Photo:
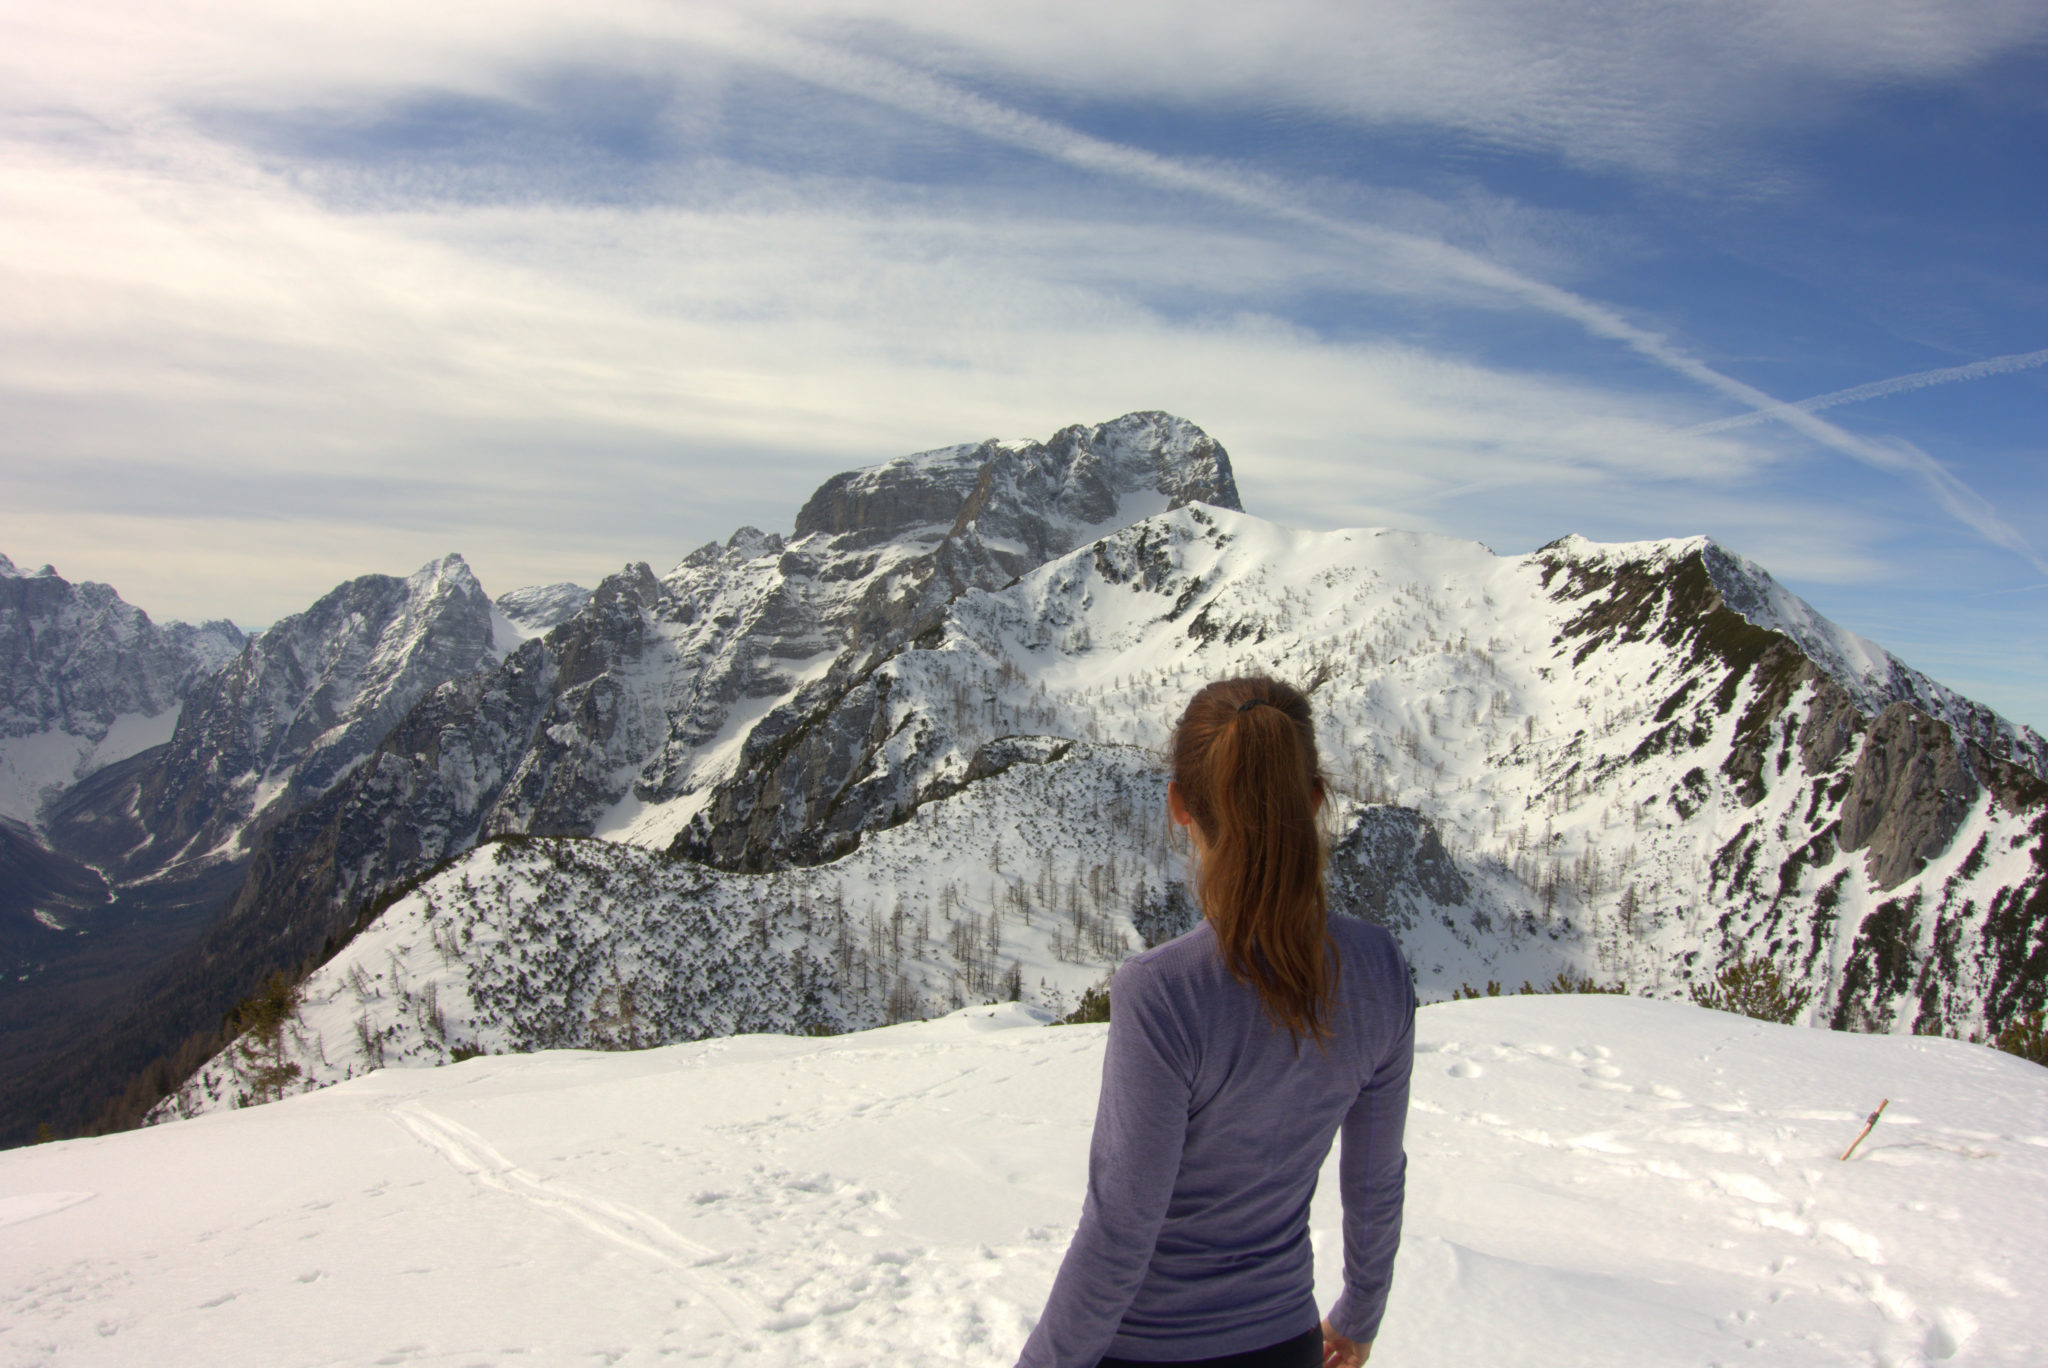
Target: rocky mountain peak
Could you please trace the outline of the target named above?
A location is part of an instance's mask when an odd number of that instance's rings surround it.
[[[76,851],[120,862],[125,875],[237,847],[245,825],[270,810],[289,811],[322,793],[364,759],[426,693],[441,682],[470,674],[486,661],[493,637],[491,603],[462,557],[449,554],[404,577],[372,574],[349,581],[250,640],[225,667],[193,689],[168,744],[68,795],[55,813],[53,831]]]
[[[838,550],[852,551],[923,532],[943,534],[980,522],[986,535],[1006,535],[1028,521],[1054,521],[1075,528],[1127,523],[1195,500],[1241,509],[1227,453],[1195,424],[1162,412],[1139,412],[1102,424],[1069,426],[1047,440],[1009,445],[995,439],[935,449],[831,477],[797,513],[796,536],[822,534],[836,539]]]
[[[1757,657],[1779,671],[1777,703],[1805,684],[1832,695],[1835,728],[1854,732],[1895,705],[1905,704],[1939,721],[1995,758],[2048,778],[2048,740],[1916,671],[1880,646],[1829,621],[1754,562],[1704,536],[1636,543],[1598,544],[1572,533],[1539,549],[1534,556],[1553,573],[1562,572],[1556,594],[1598,602],[1570,626],[1570,635],[1586,639],[1582,651],[1605,639],[1638,640],[1654,636],[1673,646],[1689,639],[1694,651],[1736,652],[1745,671]],[[1711,620],[1718,611],[1753,630],[1741,643]]]
[[[92,582],[70,583],[49,569],[23,577],[4,556],[0,561],[0,737],[24,737],[51,731],[97,744],[122,715],[153,717],[173,708],[195,680],[211,672],[241,644],[232,624],[210,624],[208,629],[192,629],[178,623],[159,629],[142,610],[124,601],[111,586]]]

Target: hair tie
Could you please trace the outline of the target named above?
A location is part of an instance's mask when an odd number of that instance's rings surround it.
[[[1245,701],[1238,706],[1237,712],[1241,714],[1256,706],[1276,706],[1264,699],[1255,697]]]

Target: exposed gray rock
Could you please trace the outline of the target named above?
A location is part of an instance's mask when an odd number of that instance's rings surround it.
[[[750,647],[696,677],[696,694],[670,755],[649,768],[638,791],[648,798],[683,791],[689,755],[739,697],[771,695],[781,676],[762,662],[834,654],[833,668],[794,692],[750,730],[737,766],[674,847],[679,853],[738,870],[831,858],[910,807],[929,775],[875,758],[899,722],[888,714],[888,681],[868,678],[876,666],[912,640],[941,629],[949,603],[971,590],[997,589],[1044,563],[1153,514],[1197,502],[1238,509],[1238,495],[1226,452],[1196,426],[1166,414],[1139,412],[1106,424],[1066,428],[1046,442],[1013,449],[993,442],[941,449],[829,480],[798,517],[797,536],[777,565],[800,570],[756,592]],[[679,602],[705,596],[683,576],[711,574],[714,565],[694,558],[667,585]]]
[[[1789,640],[1814,667],[1849,697],[1864,717],[1874,716],[1895,703],[1908,703],[1941,721],[1997,758],[2024,766],[2039,777],[2048,778],[2048,741],[2030,728],[2009,721],[1904,664],[1881,647],[1831,623],[1780,586],[1764,568],[1708,540],[1699,556],[1725,607],[1754,624]]]
[[[505,735],[523,749],[497,758],[511,776],[485,820],[488,830],[559,834],[585,834],[596,815],[623,795],[622,772],[629,774],[667,739],[669,725],[657,691],[639,685],[665,676],[671,657],[659,623],[665,596],[662,584],[643,562],[604,579],[583,610],[557,627],[544,642],[550,694],[541,724],[525,736]],[[498,672],[532,678],[535,666],[507,662]],[[524,693],[509,681],[498,687]]]
[[[1869,723],[1847,692],[1815,671],[1816,693],[1798,732],[1802,766],[1808,774],[1815,775],[1831,771],[1844,756],[1849,754]]]
[[[170,742],[124,773],[125,784],[73,791],[53,806],[49,830],[58,849],[103,865],[119,879],[136,878],[178,860],[243,857],[248,823],[306,806],[373,751],[412,706],[438,683],[470,673],[483,663],[491,642],[490,604],[461,557],[448,556],[403,579],[373,574],[340,586],[304,612],[284,619],[250,642],[230,665],[194,688]]]
[[[1470,895],[1469,885],[1444,847],[1433,824],[1413,809],[1384,804],[1364,807],[1331,849],[1328,865],[1329,904],[1334,911],[1376,922],[1398,932],[1412,929],[1420,912],[1464,904]]]
[[[1075,826],[1110,829],[1126,882],[1059,929],[1058,964],[1119,955],[1121,911],[1147,943],[1186,927],[1192,904],[1162,873],[1171,838],[1158,818],[1152,759],[1161,709],[1211,669],[1295,669],[1332,687],[1317,696],[1352,793],[1444,794],[1455,859],[1422,812],[1384,805],[1356,811],[1331,859],[1332,905],[1434,941],[1453,974],[1489,960],[1496,936],[1523,959],[1562,953],[1625,974],[1655,945],[1680,992],[1694,961],[1671,958],[1670,941],[1759,948],[1824,978],[1844,945],[1876,967],[1842,987],[1857,1022],[1903,1021],[1899,995],[1948,971],[1914,937],[1995,924],[1998,983],[2032,977],[2041,886],[1973,880],[1958,849],[1857,939],[1870,888],[1840,848],[1855,839],[1874,878],[1895,878],[1953,842],[1957,776],[2030,772],[2031,732],[1987,723],[1945,742],[1886,711],[1926,696],[1938,729],[1970,709],[1817,617],[1751,566],[1703,541],[1603,549],[1569,538],[1523,563],[1480,572],[1454,595],[1388,553],[1322,552],[1313,576],[1293,573],[1281,538],[1233,546],[1241,521],[1199,503],[1237,504],[1226,455],[1194,427],[1163,415],[1140,414],[1033,443],[954,446],[828,480],[783,537],[748,527],[693,552],[666,575],[629,564],[541,637],[421,693],[365,760],[260,829],[247,884],[165,1000],[205,1026],[272,968],[318,960],[409,878],[495,834],[620,832],[651,845],[693,816],[669,851],[723,867],[677,880],[738,889],[785,879],[823,893],[842,981],[856,935],[896,940],[885,901],[845,915],[840,874],[993,792],[1039,792],[1052,775],[1089,799],[1052,819],[1031,811],[1028,851],[1047,860]],[[988,846],[989,902],[957,921],[961,943],[990,946],[1017,841],[955,823],[950,840]],[[1519,785],[1498,822],[1455,805],[1491,780],[1456,749],[1477,736]],[[1002,968],[994,949],[946,950],[986,993]],[[1986,995],[1968,984],[1926,1020],[1967,1026]],[[540,969],[554,942],[541,926],[523,950]],[[923,855],[898,849],[897,874],[921,879]],[[1532,607],[1554,637],[1523,640]],[[1496,593],[1518,595],[1516,611],[1491,615]],[[1060,660],[1122,652],[1065,671]],[[565,864],[563,905],[580,896]],[[1852,796],[1875,814],[1852,822]]]
[[[1880,889],[1894,889],[1949,846],[1979,788],[1960,758],[1951,728],[1912,705],[1901,701],[1885,709],[1872,723],[1854,767],[1841,814],[1840,844],[1847,851],[1867,850],[1867,869],[1872,880]]]
[[[445,682],[430,693],[346,780],[306,810],[285,818],[260,841],[247,880],[206,946],[213,973],[260,978],[264,964],[302,960],[343,929],[356,901],[496,834],[482,823],[515,776],[507,763],[525,753],[557,702],[558,664],[539,641],[528,641],[496,669]]]
[[[243,639],[231,623],[215,622],[196,629],[176,622],[159,629],[143,611],[123,601],[113,587],[93,582],[71,584],[46,566],[35,576],[21,576],[0,556],[0,737],[18,737],[56,730],[97,743],[121,714],[158,715],[178,705],[186,690],[239,650]]]
[[[1002,773],[1015,764],[1050,764],[1058,761],[1070,751],[1075,743],[1069,738],[1046,736],[1007,736],[992,740],[979,747],[970,761],[964,779],[970,783]]]

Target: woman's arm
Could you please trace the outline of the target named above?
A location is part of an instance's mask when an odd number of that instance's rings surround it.
[[[1409,994],[1402,1032],[1384,1055],[1343,1122],[1339,1169],[1345,1253],[1345,1288],[1326,1321],[1326,1334],[1369,1347],[1376,1337],[1387,1299],[1402,1224],[1406,1160],[1403,1144],[1414,1048],[1414,999]]]
[[[1185,1044],[1149,967],[1133,961],[1118,971],[1112,983],[1113,1014],[1105,1053],[1102,1088],[1091,1141],[1088,1188],[1078,1228],[1057,1275],[1044,1310],[1019,1359],[1019,1368],[1091,1368],[1106,1351],[1145,1276],[1173,1192],[1186,1131],[1190,1086],[1184,1066]]]

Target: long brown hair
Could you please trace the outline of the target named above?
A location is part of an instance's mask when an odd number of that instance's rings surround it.
[[[1327,930],[1323,843],[1317,817],[1323,786],[1309,701],[1299,689],[1266,677],[1242,677],[1213,682],[1194,695],[1176,726],[1171,743],[1172,779],[1203,840],[1197,878],[1199,900],[1229,972],[1256,990],[1268,1017],[1296,1038],[1329,1039],[1337,950]]]

